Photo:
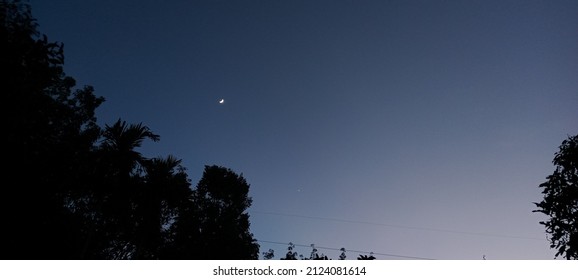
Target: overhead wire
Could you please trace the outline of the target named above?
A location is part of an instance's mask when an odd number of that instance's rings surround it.
[[[387,227],[409,229],[414,230],[429,231],[451,233],[458,234],[471,235],[491,237],[508,238],[513,239],[518,239],[537,240],[542,241],[546,238],[541,238],[520,236],[497,234],[490,233],[472,232],[444,229],[421,227],[405,226],[372,222],[351,220],[335,218],[313,216],[292,214],[281,213],[277,212],[259,211],[250,211],[250,213],[266,215],[282,216],[289,217],[310,219],[337,222],[359,224],[378,226]]]

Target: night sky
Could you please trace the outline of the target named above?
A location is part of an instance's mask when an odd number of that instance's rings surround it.
[[[344,1],[299,0],[241,1],[102,1],[32,0],[32,12],[49,41],[64,42],[65,72],[77,80],[78,86],[91,85],[107,100],[96,112],[100,124],[111,124],[119,118],[131,123],[142,123],[161,136],[161,142],[144,144],[140,151],[146,157],[174,155],[182,159],[194,186],[201,177],[204,165],[222,165],[242,174],[252,186],[251,229],[263,252],[274,248],[276,260],[285,255],[287,242],[326,248],[319,250],[335,260],[344,246],[349,260],[372,250],[378,259],[404,259],[384,254],[437,259],[521,259],[554,259],[555,250],[550,249],[543,226],[538,223],[548,217],[532,211],[543,196],[538,186],[555,169],[551,162],[563,139],[578,132],[578,1]],[[298,252],[308,257],[309,247],[296,247]]]

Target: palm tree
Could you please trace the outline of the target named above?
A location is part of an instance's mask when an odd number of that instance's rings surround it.
[[[102,149],[112,154],[114,161],[112,162],[117,165],[120,176],[126,177],[130,176],[131,172],[135,170],[135,167],[142,166],[145,159],[138,151],[134,150],[141,146],[142,142],[147,138],[155,142],[159,141],[160,139],[159,135],[154,134],[148,127],[141,124],[132,124],[127,126],[126,122],[119,119],[113,126],[105,125],[105,129],[103,133],[104,140],[102,144]]]
[[[134,124],[128,125],[120,119],[111,126],[106,125],[102,133],[103,139],[97,153],[97,177],[99,181],[94,187],[93,207],[92,224],[88,229],[88,234],[83,253],[83,257],[96,258],[130,258],[136,248],[131,240],[136,226],[135,213],[135,195],[143,181],[142,174],[142,168],[147,161],[136,148],[140,147],[145,139],[149,139],[155,142],[159,140],[159,136],[153,133],[148,127],[141,124]]]
[[[192,190],[184,168],[180,165],[181,161],[172,156],[165,158],[156,158],[149,160],[144,163],[145,176],[144,177],[144,184],[138,189],[137,210],[137,216],[139,227],[137,228],[136,241],[137,246],[134,258],[143,258],[147,259],[156,258],[160,258],[163,249],[170,245],[166,244],[171,241],[171,228],[176,218],[184,211],[189,210],[186,204],[191,203]]]

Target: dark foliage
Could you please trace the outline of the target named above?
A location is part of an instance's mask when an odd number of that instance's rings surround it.
[[[540,209],[533,211],[546,214],[551,218],[547,221],[539,222],[546,227],[546,231],[550,238],[551,248],[557,248],[556,257],[561,256],[567,259],[578,259],[578,135],[574,135],[563,141],[552,162],[556,167],[555,172],[547,177],[547,181],[538,186],[543,189],[544,196],[542,201],[534,204]]]
[[[359,255],[357,258],[357,260],[375,260],[376,258],[372,255]]]
[[[70,195],[78,190],[89,168],[85,164],[92,151],[92,145],[99,135],[99,129],[95,122],[94,110],[103,102],[102,98],[95,97],[91,86],[74,91],[75,81],[63,73],[63,45],[50,42],[36,31],[36,24],[31,15],[30,6],[19,1],[0,1],[0,50],[1,83],[3,102],[5,140],[5,182],[1,198],[1,218],[5,225],[2,241],[2,256],[19,259],[26,258],[78,258],[83,221],[68,209]]]
[[[282,260],[333,260],[328,257],[319,251],[315,246],[315,244],[310,245],[312,249],[309,257],[304,257],[303,255],[299,255],[295,250],[296,245],[291,242],[288,244],[287,251],[285,257],[279,259]],[[341,253],[338,258],[338,260],[347,260],[346,252],[347,252],[345,248],[340,248],[339,250]],[[263,252],[264,259],[272,259],[274,256],[274,252],[271,248],[268,252]],[[365,255],[359,255],[358,260],[372,260],[377,259],[373,256],[373,252],[369,256]]]
[[[4,223],[0,259],[258,259],[258,246],[249,231],[249,217],[245,210],[252,204],[248,195],[249,187],[244,178],[223,167],[207,166],[197,189],[193,190],[181,161],[172,156],[164,158],[146,158],[136,150],[146,140],[158,141],[159,137],[143,124],[128,124],[120,119],[115,123],[102,129],[96,123],[95,110],[105,99],[95,96],[92,86],[74,90],[76,80],[65,75],[63,69],[64,57],[62,44],[49,42],[46,36],[39,34],[28,4],[15,0],[0,0],[0,53],[2,80],[0,86],[2,90],[6,148],[5,180],[0,197],[0,217]]]
[[[266,252],[262,252],[263,256],[263,259],[266,260],[270,260],[274,258],[275,257],[274,252],[274,250],[272,249],[270,249]]]
[[[252,200],[248,195],[249,185],[242,175],[238,175],[229,169],[217,166],[206,166],[202,178],[195,189],[193,202],[203,211],[198,215],[200,224],[200,238],[204,242],[197,248],[202,252],[201,256],[211,259],[258,259],[259,247],[252,235],[248,230],[250,225],[249,216],[245,211],[250,207]]]
[[[295,245],[294,244],[290,242],[287,249],[288,251],[283,259],[282,257],[281,260],[298,260],[297,256],[298,256],[297,252],[294,251],[295,247]]]

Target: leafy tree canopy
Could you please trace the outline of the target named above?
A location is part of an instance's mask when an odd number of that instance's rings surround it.
[[[534,204],[540,209],[533,211],[547,214],[550,218],[549,220],[540,222],[545,228],[550,237],[551,248],[557,248],[556,257],[561,256],[567,259],[578,259],[578,135],[574,135],[563,141],[552,162],[556,167],[552,175],[549,175],[546,182],[542,183],[539,187],[543,189],[544,196],[542,201]]]
[[[29,4],[16,0],[0,0],[0,52],[1,88],[7,150],[5,154],[5,182],[0,200],[0,220],[4,223],[0,254],[1,259],[258,259],[258,246],[249,230],[249,216],[245,211],[251,204],[249,185],[243,177],[224,167],[207,166],[197,188],[193,189],[180,160],[172,156],[148,159],[136,150],[146,140],[158,141],[160,137],[143,124],[129,124],[119,119],[116,123],[100,128],[96,123],[95,110],[105,99],[94,95],[92,86],[75,89],[75,80],[63,72],[64,55],[62,43],[49,42],[46,36],[39,33]]]
[[[95,110],[105,99],[94,96],[92,86],[74,90],[76,80],[64,74],[62,66],[64,62],[63,47],[61,43],[49,42],[46,36],[39,33],[29,5],[25,2],[1,0],[0,5],[0,67],[2,76],[0,85],[3,101],[5,143],[6,147],[4,171],[6,182],[0,203],[2,221],[6,223],[3,253],[15,258],[27,258],[32,254],[37,258],[52,257],[71,258],[79,246],[82,223],[66,206],[70,204],[69,195],[77,189],[87,169],[86,162],[100,131],[96,123]]]

